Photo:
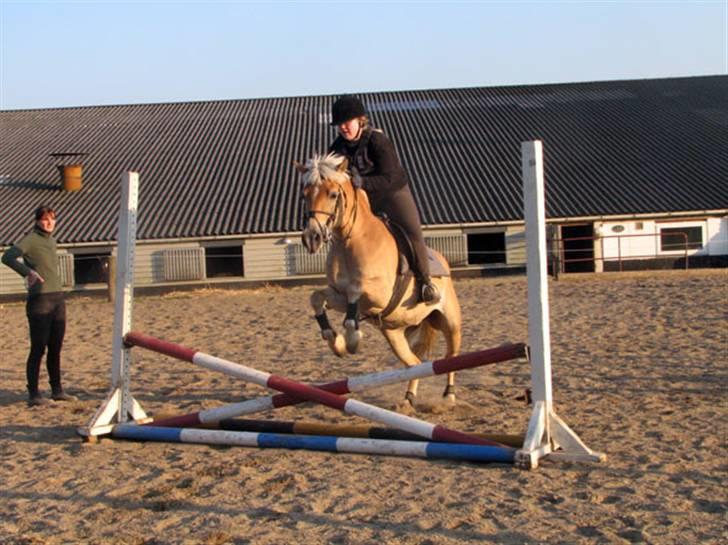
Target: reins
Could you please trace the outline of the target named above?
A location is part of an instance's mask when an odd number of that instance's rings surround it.
[[[350,238],[352,234],[356,221],[358,213],[358,191],[356,185],[355,187],[352,180],[352,187],[354,196],[353,207],[350,216],[350,224],[349,229],[347,234],[343,236],[342,240],[346,240]],[[341,184],[338,185],[341,187],[341,192],[344,196],[344,211],[347,203],[346,194]],[[347,226],[345,225],[341,227],[343,231],[343,228]]]

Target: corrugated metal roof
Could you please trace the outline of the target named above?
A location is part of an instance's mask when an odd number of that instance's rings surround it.
[[[728,209],[728,76],[547,85],[387,92],[361,94],[375,124],[391,136],[412,179],[413,188],[425,225],[519,220],[522,216],[520,142],[533,139],[543,139],[546,153],[547,213],[551,218]],[[28,230],[32,211],[42,202],[57,207],[61,219],[57,234],[60,242],[101,242],[115,239],[118,209],[119,179],[126,169],[141,172],[139,239],[200,237],[297,231],[302,223],[298,177],[290,164],[326,150],[335,135],[328,123],[332,96],[299,97],[9,111],[0,112],[0,244],[10,244]],[[84,152],[84,186],[80,192],[63,193],[51,152]]]

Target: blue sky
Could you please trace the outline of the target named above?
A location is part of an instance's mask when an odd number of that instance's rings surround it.
[[[39,108],[86,105],[169,102],[397,90],[728,74],[728,0],[683,1],[594,1],[312,2],[223,2],[137,1],[133,2],[0,0],[0,109]]]

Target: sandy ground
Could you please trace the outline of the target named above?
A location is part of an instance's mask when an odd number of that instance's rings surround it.
[[[75,429],[88,422],[109,389],[112,305],[102,299],[69,298],[69,324],[64,352],[65,383],[80,400],[30,409],[26,404],[24,368],[27,338],[23,304],[0,305],[0,407],[0,543],[239,544],[311,544],[596,543],[715,544],[728,542],[726,449],[728,342],[728,275],[725,270],[571,277],[551,284],[553,364],[556,410],[591,448],[608,453],[606,464],[573,464],[545,460],[539,469],[529,472],[509,466],[361,455],[103,440],[96,444],[83,443]],[[307,304],[310,288],[270,288],[251,291],[207,291],[137,298],[134,308],[135,329],[267,371],[311,382],[388,369],[398,366],[378,332],[366,325],[363,353],[338,360],[319,338]],[[458,407],[444,414],[431,410],[443,389],[443,376],[421,383],[419,417],[461,430],[523,433],[532,409],[517,399],[529,382],[529,370],[522,360],[458,374]],[[188,412],[261,395],[264,389],[136,348],[131,391],[150,415]],[[463,351],[527,340],[525,277],[457,280],[465,322]],[[262,418],[359,422],[329,409],[308,405],[261,414]],[[390,408],[403,398],[404,384],[356,395],[360,399]]]

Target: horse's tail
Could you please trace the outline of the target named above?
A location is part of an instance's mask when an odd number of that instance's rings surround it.
[[[428,319],[426,319],[416,327],[408,329],[406,333],[406,338],[409,345],[412,350],[421,361],[432,359],[432,353],[437,341],[437,335],[438,331],[431,325]]]

